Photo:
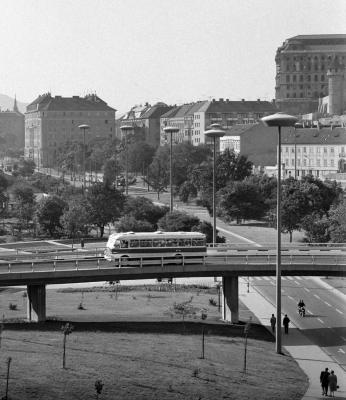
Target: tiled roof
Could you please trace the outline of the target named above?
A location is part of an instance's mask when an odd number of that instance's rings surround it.
[[[266,101],[247,101],[211,101],[206,111],[206,112],[210,113],[217,112],[231,112],[229,113],[236,112],[244,113],[253,112],[266,112],[273,113],[277,112],[277,109],[273,103]]]
[[[289,40],[295,39],[302,40],[309,40],[314,39],[318,40],[325,39],[345,39],[346,41],[346,34],[317,34],[315,35],[298,35],[288,39]]]
[[[152,118],[159,118],[168,111],[172,108],[172,106],[164,105],[161,103],[162,104],[155,105],[153,106],[142,115],[141,118],[145,119]]]
[[[330,128],[306,128],[283,130],[282,140],[282,144],[304,144],[308,145],[319,144],[321,145],[326,144],[335,144],[346,145],[346,128],[336,127],[332,129]]]
[[[227,127],[226,133],[224,137],[229,136],[239,136],[244,132],[250,129],[255,125],[258,125],[256,124],[236,124],[232,126],[228,128]]]
[[[71,97],[67,97],[57,96],[53,97],[48,93],[40,96],[27,106],[27,112],[39,110],[46,111],[71,111],[69,110],[78,111],[117,111],[106,104],[107,103],[94,94],[83,97],[75,96]]]

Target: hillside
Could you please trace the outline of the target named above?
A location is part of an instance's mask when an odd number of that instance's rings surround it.
[[[14,99],[14,98],[4,94],[0,94],[0,107],[3,111],[8,109],[11,110],[13,109]],[[19,111],[23,113],[26,111],[26,106],[29,104],[27,103],[20,102],[17,98],[17,103]]]

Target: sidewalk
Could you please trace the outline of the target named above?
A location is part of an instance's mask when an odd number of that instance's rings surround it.
[[[291,327],[288,335],[282,335],[282,342],[284,350],[292,356],[308,377],[309,381],[309,387],[305,395],[302,400],[310,400],[325,399],[326,397],[321,394],[322,392],[319,380],[320,372],[327,367],[333,370],[337,376],[340,389],[335,394],[335,398],[341,400],[346,400],[346,372],[322,350],[317,346],[312,344],[308,338],[296,327],[291,322]],[[265,299],[256,291],[252,288],[248,294],[246,281],[240,279],[239,284],[239,298],[250,311],[254,313],[263,326],[270,330],[270,315],[276,313],[274,306]]]

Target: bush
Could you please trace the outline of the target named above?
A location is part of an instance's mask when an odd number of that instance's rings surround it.
[[[216,306],[217,305],[216,301],[212,298],[209,299],[209,304],[213,306]]]
[[[17,304],[9,303],[9,309],[12,310],[17,310]]]

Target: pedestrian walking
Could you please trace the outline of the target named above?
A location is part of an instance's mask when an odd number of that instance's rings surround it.
[[[275,332],[276,320],[276,316],[275,318],[274,314],[272,314],[270,321],[271,326],[273,334]]]
[[[335,375],[333,369],[328,377],[328,382],[330,394],[330,396],[334,397],[334,393],[337,389],[337,376]]]
[[[328,378],[330,374],[327,367],[325,370],[321,371],[320,377],[320,381],[322,389],[322,395],[323,395],[327,396],[328,392],[329,381]]]
[[[283,322],[284,330],[285,334],[288,334],[288,328],[290,320],[287,315],[286,313],[284,319],[283,317]]]
[[[84,245],[85,243],[83,238],[81,238],[80,242],[81,248],[84,248]]]

